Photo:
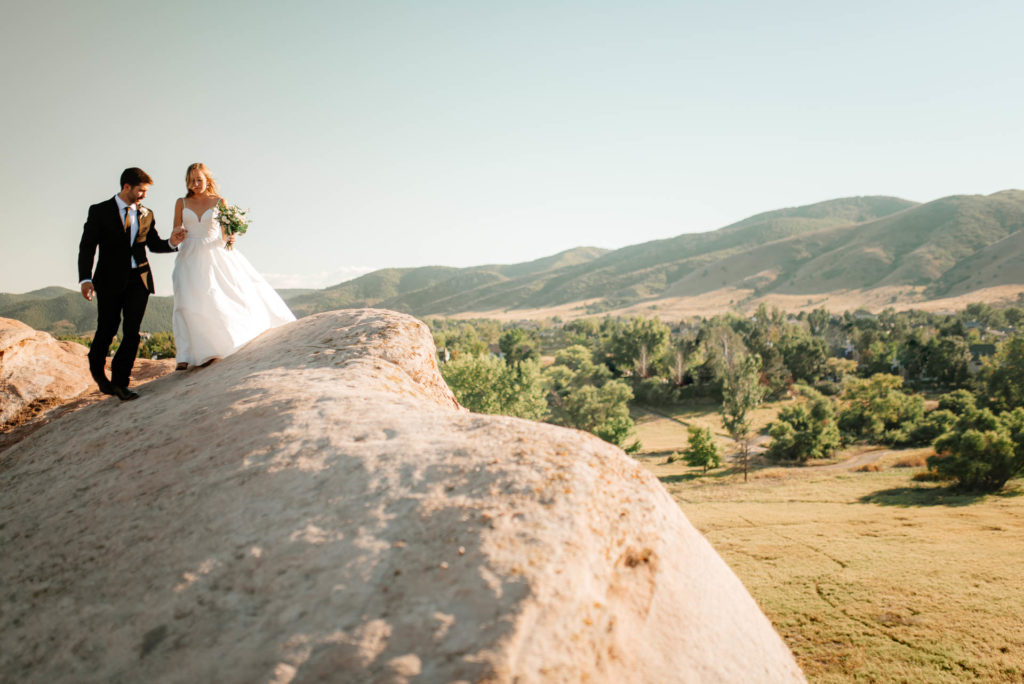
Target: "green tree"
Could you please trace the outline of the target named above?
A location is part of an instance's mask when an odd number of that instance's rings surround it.
[[[542,380],[539,363],[535,361],[524,361],[514,369],[492,355],[475,356],[463,354],[440,366],[443,377],[461,404],[472,411],[482,413],[507,415],[536,420],[544,418],[548,413],[544,384]]]
[[[948,335],[944,335],[937,338],[932,338],[927,345],[927,360],[925,366],[927,374],[948,386],[955,387],[959,386],[966,382],[969,376],[969,366],[971,359],[968,342],[962,337]]]
[[[435,334],[435,343],[438,348],[446,347],[451,353],[454,358],[464,355],[475,356],[482,356],[488,352],[488,343],[480,338],[474,325],[467,322],[460,322],[458,327]]]
[[[718,467],[721,463],[721,458],[718,448],[714,443],[710,429],[689,425],[688,430],[688,445],[683,454],[686,464],[697,467],[702,467],[705,474],[709,468]]]
[[[792,375],[793,381],[811,383],[823,375],[826,369],[827,349],[824,340],[804,333],[791,335],[784,338],[781,352],[786,366]]]
[[[608,346],[608,351],[613,361],[620,369],[629,367],[634,369],[639,378],[649,378],[652,363],[662,356],[670,338],[670,329],[657,318],[650,319],[634,317],[626,325],[612,334]]]
[[[823,308],[819,308],[812,311],[807,315],[807,319],[811,335],[818,338],[823,337],[827,330],[831,320],[831,316],[827,309]]]
[[[515,327],[506,331],[499,339],[499,347],[505,356],[505,361],[509,366],[531,359],[535,359],[539,357],[536,340],[526,331],[521,328]]]
[[[1024,335],[1017,334],[999,347],[994,362],[984,367],[981,378],[986,390],[988,405],[996,410],[1005,411],[1024,406]]]
[[[936,454],[928,459],[928,465],[939,473],[956,481],[958,488],[970,491],[992,492],[997,491],[1024,469],[1024,409],[1019,407],[998,417],[988,409],[974,409],[959,417],[955,427],[934,442]]]
[[[890,443],[904,441],[907,435],[924,416],[924,400],[918,395],[907,395],[902,391],[903,379],[897,376],[879,373],[865,379],[851,377],[847,378],[844,394],[846,405],[839,415],[839,429],[850,439],[862,439],[876,443]]]
[[[140,346],[137,353],[137,357],[142,358],[156,358],[160,359],[175,358],[176,354],[176,348],[173,333],[168,331],[154,333],[144,340]]]
[[[961,416],[976,408],[976,397],[970,392],[963,389],[958,389],[940,396],[938,402],[938,409],[949,411],[957,416]]]
[[[823,458],[832,454],[841,442],[840,435],[835,418],[835,410],[832,401],[811,389],[803,389],[809,400],[782,409],[769,431],[772,440],[768,448],[768,457],[773,460],[803,463],[810,459]]]
[[[719,327],[713,335],[711,343],[716,352],[716,362],[718,374],[722,381],[723,401],[721,411],[724,425],[729,434],[740,446],[744,472],[744,481],[748,480],[749,456],[749,446],[752,430],[752,413],[762,401],[765,395],[765,387],[761,385],[761,364],[759,358],[749,353],[739,336],[729,328]]]
[[[639,440],[626,444],[636,425],[629,415],[628,402],[633,396],[632,390],[624,383],[618,380],[611,380],[600,387],[584,386],[569,392],[560,407],[562,411],[554,412],[553,422],[562,417],[565,425],[590,432],[606,441],[619,446],[632,454],[641,448]]]
[[[636,441],[626,444],[635,426],[629,415],[628,403],[633,397],[633,391],[622,381],[611,379],[611,373],[605,366],[594,364],[591,350],[581,345],[573,345],[556,353],[555,363],[543,372],[549,388],[548,403],[550,414],[549,422],[588,431],[629,451],[637,451],[641,444]]]

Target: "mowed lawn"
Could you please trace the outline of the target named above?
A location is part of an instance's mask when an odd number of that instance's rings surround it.
[[[1024,681],[1024,480],[1014,480],[1002,494],[979,497],[952,494],[942,485],[912,480],[921,467],[895,467],[908,453],[884,453],[877,462],[878,472],[858,472],[841,468],[765,468],[752,470],[749,483],[742,482],[742,474],[724,467],[704,475],[680,462],[665,464],[664,451],[682,451],[686,442],[670,445],[666,441],[638,459],[662,481],[694,525],[702,531],[751,592],[795,654],[811,682],[903,682]],[[648,421],[653,434],[663,438],[671,426]],[[648,428],[638,426],[641,439]],[[922,457],[927,449],[909,453]]]

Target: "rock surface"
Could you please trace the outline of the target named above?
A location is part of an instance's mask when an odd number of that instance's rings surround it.
[[[437,371],[429,331],[417,320],[387,311],[361,310],[316,315],[270,331],[230,357],[205,369],[170,375],[146,385],[138,402],[95,404],[52,423],[0,455],[0,681],[152,682],[710,682],[803,681],[792,656],[744,588],[656,480],[618,449],[584,433],[511,418],[472,414],[460,408]]]
[[[94,384],[89,372],[86,348],[76,343],[56,340],[47,333],[36,330],[17,320],[0,317],[0,428],[13,421],[34,402],[58,402],[68,400],[90,389]]]

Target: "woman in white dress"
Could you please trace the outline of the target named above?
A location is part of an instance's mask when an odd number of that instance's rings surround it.
[[[229,355],[266,330],[295,320],[295,316],[276,292],[237,249],[225,249],[228,244],[234,245],[235,236],[225,237],[215,215],[221,199],[217,185],[205,164],[196,163],[189,166],[186,175],[187,196],[176,201],[174,216],[174,228],[183,227],[188,232],[177,253],[172,277],[174,294],[173,330],[177,352],[178,370],[201,365]]]

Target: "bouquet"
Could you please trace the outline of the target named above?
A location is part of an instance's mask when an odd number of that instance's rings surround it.
[[[236,205],[226,205],[222,199],[218,204],[218,221],[224,232],[228,236],[236,234],[243,234],[247,231],[248,223],[246,217],[248,210],[242,210]],[[226,244],[227,249],[233,249],[233,244]]]

